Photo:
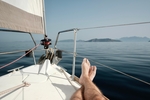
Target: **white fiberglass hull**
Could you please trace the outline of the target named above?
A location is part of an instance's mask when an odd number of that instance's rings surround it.
[[[80,84],[75,81],[71,81],[71,76],[71,75],[66,72],[60,67],[56,65],[51,65],[49,60],[45,60],[44,64],[42,65],[33,65],[18,71],[15,71],[6,75],[0,77],[0,100],[69,100],[71,96],[75,91],[77,89],[80,87]],[[25,81],[28,85],[29,86],[21,86]],[[71,82],[71,85],[70,83]]]

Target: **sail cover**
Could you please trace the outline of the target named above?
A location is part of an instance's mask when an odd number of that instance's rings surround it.
[[[44,34],[43,13],[43,0],[0,0],[0,28],[4,28],[8,29],[21,31],[25,32],[34,33]]]

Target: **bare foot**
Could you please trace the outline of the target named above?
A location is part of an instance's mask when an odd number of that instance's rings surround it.
[[[82,74],[86,76],[88,76],[91,64],[90,66],[90,64],[89,60],[86,58],[84,58],[82,62],[82,66],[81,64],[82,68]]]
[[[97,67],[95,66],[91,66],[89,72],[89,76],[91,80],[92,82],[96,74]]]
[[[90,66],[90,61],[89,63],[88,59],[84,58],[82,62],[82,66],[81,64],[82,68],[81,66],[82,70],[82,73],[79,80],[79,83],[82,84],[84,83],[84,78],[89,78],[89,74]]]
[[[79,80],[79,83],[83,85],[84,83],[84,79],[87,78],[89,78],[92,82],[96,74],[96,68],[97,70],[96,66],[91,66],[89,60],[85,58],[84,57],[81,67],[82,65],[82,73]]]

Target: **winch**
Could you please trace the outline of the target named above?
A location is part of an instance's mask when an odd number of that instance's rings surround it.
[[[40,44],[43,45],[44,45],[44,49],[48,49],[49,45],[51,45],[51,39],[48,39],[47,35],[45,35],[44,39],[42,39]]]

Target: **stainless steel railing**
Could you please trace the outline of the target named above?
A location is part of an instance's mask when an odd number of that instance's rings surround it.
[[[56,47],[58,40],[60,34],[63,33],[69,32],[72,31],[74,32],[74,45],[73,58],[72,71],[72,80],[74,80],[75,74],[75,69],[76,55],[76,43],[77,31],[80,29],[74,28],[72,29],[66,30],[58,32],[58,34],[55,42],[54,49],[58,48]]]

